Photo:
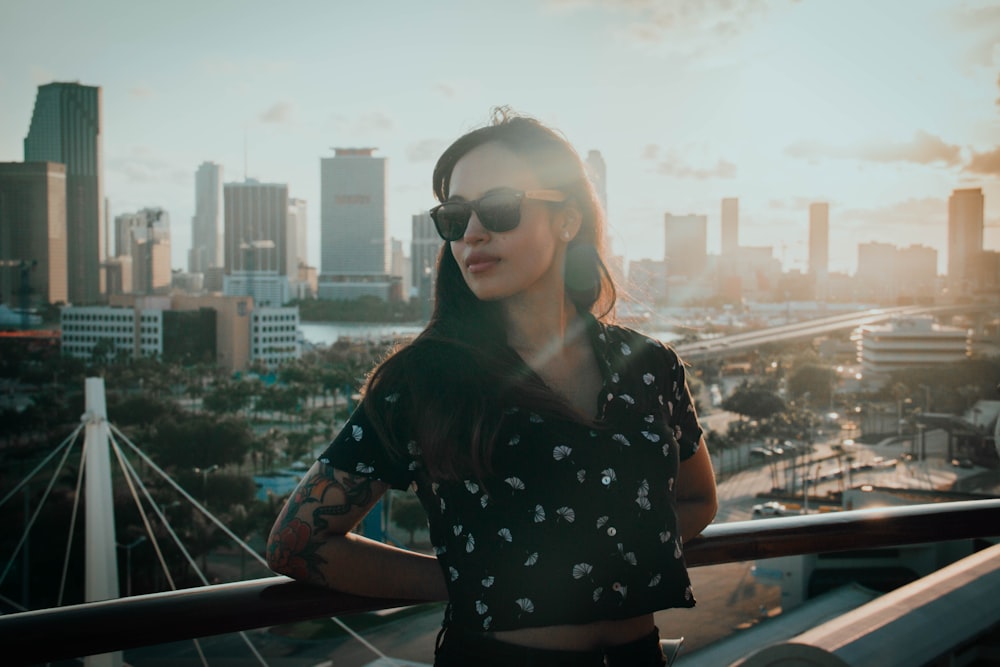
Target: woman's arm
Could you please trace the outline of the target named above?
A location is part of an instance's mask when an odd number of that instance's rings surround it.
[[[695,454],[681,463],[675,487],[679,525],[678,529],[684,542],[698,535],[715,517],[718,507],[716,492],[715,476],[705,441],[702,436]]]
[[[321,585],[343,592],[366,596],[429,600],[448,599],[444,579],[436,558],[401,549],[350,533],[390,487],[386,483],[346,472],[318,462],[305,474],[273,525],[266,547],[267,563],[272,570],[298,580]]]

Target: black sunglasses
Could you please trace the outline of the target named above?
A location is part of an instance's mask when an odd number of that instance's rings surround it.
[[[477,200],[467,201],[462,200],[448,201],[430,209],[429,213],[441,238],[449,242],[458,240],[464,236],[472,214],[474,211],[482,225],[490,232],[506,232],[515,229],[520,222],[522,201],[526,199],[550,202],[564,202],[567,198],[564,193],[554,190],[531,190],[529,191],[502,191],[489,193]]]

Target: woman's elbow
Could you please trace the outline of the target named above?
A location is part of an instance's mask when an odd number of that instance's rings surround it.
[[[294,518],[289,521],[276,523],[272,528],[267,540],[265,550],[265,556],[267,565],[273,572],[299,580],[309,580],[311,567],[310,554],[316,550],[309,547],[312,541],[312,532],[309,526],[300,520]]]

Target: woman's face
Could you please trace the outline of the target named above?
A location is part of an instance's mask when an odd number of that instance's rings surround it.
[[[464,235],[451,243],[451,250],[471,291],[481,300],[498,300],[529,293],[536,293],[558,299],[564,294],[562,268],[566,244],[576,231],[562,206],[553,206],[541,201],[524,199],[521,204],[520,224],[511,231],[493,233],[484,226],[473,211]],[[449,200],[476,200],[495,190],[514,190],[525,191],[545,189],[546,185],[539,182],[527,163],[515,153],[498,143],[487,143],[474,148],[457,162],[451,174]]]

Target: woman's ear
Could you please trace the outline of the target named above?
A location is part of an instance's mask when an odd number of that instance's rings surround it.
[[[575,200],[569,199],[561,209],[559,213],[559,230],[560,238],[565,242],[570,242],[578,233],[582,223],[582,213]]]

